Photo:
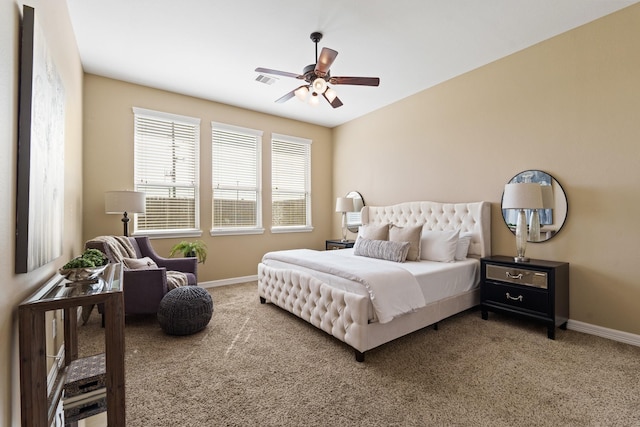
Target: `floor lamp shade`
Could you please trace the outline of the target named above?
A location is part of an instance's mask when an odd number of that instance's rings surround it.
[[[529,259],[525,257],[525,253],[528,235],[526,218],[524,209],[532,209],[537,215],[537,209],[543,209],[543,198],[540,184],[536,183],[510,183],[505,186],[502,203],[502,209],[518,209],[516,229],[516,244],[517,256],[513,258],[517,262],[527,262]],[[537,229],[539,234],[539,221],[538,221]],[[532,224],[534,228],[537,226]]]
[[[123,219],[122,217],[124,235],[128,237],[128,224],[129,220],[128,215],[130,213],[144,213],[146,210],[145,193],[133,191],[109,191],[105,193],[105,213],[110,214],[123,214]]]

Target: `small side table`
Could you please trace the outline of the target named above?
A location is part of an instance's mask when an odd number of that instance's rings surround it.
[[[565,262],[558,262],[532,259],[528,262],[515,263],[513,257],[501,256],[492,256],[481,259],[481,315],[484,320],[488,319],[488,311],[494,311],[517,315],[546,324],[548,339],[555,339],[555,327],[566,329],[567,322],[569,315],[569,264]]]
[[[355,241],[356,240],[349,240],[343,241],[340,239],[329,239],[331,240],[326,240],[326,245],[325,249],[328,250],[336,250],[349,248],[353,248]]]

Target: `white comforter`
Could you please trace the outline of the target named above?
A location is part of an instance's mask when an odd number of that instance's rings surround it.
[[[385,261],[361,257],[355,257],[346,263],[344,257],[332,251],[318,251],[306,249],[297,249],[284,251],[270,252],[264,255],[263,260],[272,260],[300,265],[304,267],[331,274],[359,283],[365,287],[370,297],[377,318],[380,323],[385,323],[400,315],[411,312],[422,307],[426,304],[424,296],[416,279],[411,273],[389,261]]]

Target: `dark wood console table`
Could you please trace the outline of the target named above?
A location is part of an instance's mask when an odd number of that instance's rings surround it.
[[[59,371],[56,383],[64,384],[66,369],[72,361],[78,358],[77,324],[78,316],[78,307],[103,303],[105,320],[105,348],[107,420],[110,427],[125,427],[124,310],[122,264],[109,264],[96,283],[67,286],[71,283],[57,274],[34,294],[19,305],[19,336],[21,403],[22,426],[49,427],[54,420],[56,408],[62,396],[62,386],[55,387],[48,393],[47,382],[45,311],[64,309],[64,367]]]

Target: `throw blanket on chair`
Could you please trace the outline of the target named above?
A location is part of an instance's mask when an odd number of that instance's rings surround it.
[[[111,254],[113,258],[112,261],[117,262],[122,262],[123,258],[137,258],[137,255],[128,238],[123,236],[99,236],[92,240],[103,242],[106,248]]]
[[[104,243],[105,247],[110,253],[113,262],[123,262],[123,259],[128,258],[137,258],[136,252],[128,238],[124,236],[99,236],[93,239],[94,240]],[[166,271],[167,285],[167,289],[170,290],[189,284],[187,277],[184,273],[176,271]]]
[[[184,286],[188,286],[188,281],[187,277],[184,273],[176,271],[166,271],[167,279],[167,287],[169,291],[178,287]]]

